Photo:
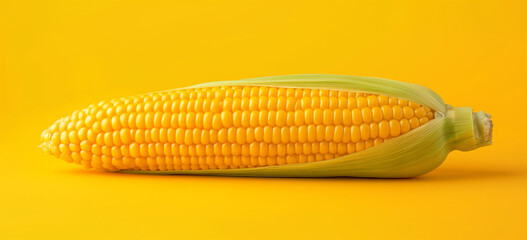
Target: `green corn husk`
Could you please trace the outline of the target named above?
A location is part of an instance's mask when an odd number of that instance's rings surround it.
[[[208,170],[145,171],[127,170],[121,171],[131,173],[166,174],[241,176],[270,177],[337,177],[341,176],[354,177],[397,178],[406,178],[421,175],[434,169],[442,163],[450,151],[455,150],[467,151],[491,144],[492,134],[492,123],[489,115],[483,112],[473,113],[471,108],[465,107],[454,108],[445,104],[441,98],[434,92],[427,88],[419,85],[377,78],[336,75],[308,74],[310,75],[295,75],[255,78],[245,80],[214,82],[196,85],[187,88],[199,88],[221,86],[258,86],[341,90],[380,94],[412,101],[425,105],[436,111],[434,119],[415,129],[372,148],[333,159],[324,161],[238,169]]]

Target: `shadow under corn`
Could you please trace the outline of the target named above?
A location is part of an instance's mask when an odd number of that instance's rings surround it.
[[[450,166],[448,167],[441,167],[426,174],[411,178],[394,179],[372,178],[339,177],[317,178],[300,178],[278,177],[264,178],[266,177],[240,177],[218,176],[177,175],[139,174],[103,171],[74,168],[61,171],[62,173],[80,176],[106,178],[134,179],[183,180],[202,180],[229,181],[234,180],[238,181],[242,179],[247,182],[264,180],[271,182],[277,181],[300,182],[395,182],[406,182],[445,182],[475,180],[479,180],[488,179],[486,180],[516,177],[523,175],[527,176],[526,172],[521,169],[508,169],[476,168],[460,167]]]
[[[483,168],[479,167],[475,168],[463,167],[446,167],[444,168],[440,168],[433,171],[417,178],[426,181],[453,181],[476,180],[493,180],[509,178],[514,178],[520,176],[527,176],[526,171],[523,169],[497,168]]]

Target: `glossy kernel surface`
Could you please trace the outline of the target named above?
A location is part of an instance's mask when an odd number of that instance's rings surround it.
[[[234,86],[176,90],[99,102],[59,120],[42,133],[42,146],[45,151],[68,162],[76,163],[87,168],[104,169],[112,171],[127,169],[156,171],[185,170],[227,169],[293,164],[327,160],[361,151],[378,145],[385,141],[399,136],[426,123],[434,118],[434,110],[413,102],[381,95],[329,90]]]

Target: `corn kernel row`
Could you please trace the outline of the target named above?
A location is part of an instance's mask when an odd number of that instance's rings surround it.
[[[304,154],[320,153],[324,154],[329,153],[333,153],[345,154],[347,147],[357,144],[359,150],[360,146],[365,144],[367,146],[383,143],[384,139],[378,138],[362,141],[344,143],[326,142],[277,144],[261,143],[255,142],[248,144],[225,143],[189,145],[172,143],[132,143],[129,145],[115,146],[99,145],[95,144],[83,145],[79,148],[77,144],[60,144],[57,146],[51,146],[50,150],[52,154],[57,156],[64,154],[70,155],[76,153],[86,160],[92,155],[102,155],[116,157],[144,157],[167,156],[280,156]]]
[[[122,128],[142,129],[161,128],[216,129],[235,127],[295,126],[315,124],[352,126],[350,125],[360,125],[364,123],[380,123],[381,121],[400,120],[405,119],[416,122],[425,122],[434,117],[431,111],[428,112],[422,107],[413,110],[408,107],[401,109],[400,106],[391,106],[385,105],[381,108],[375,107],[371,109],[367,107],[360,109],[356,108],[343,110],[317,109],[298,110],[293,112],[277,111],[240,111],[232,112],[226,111],[214,114],[210,112],[202,113],[168,113],[164,112],[134,113],[124,113],[118,116],[97,120],[90,115],[86,116],[83,120],[74,121],[70,119],[63,119],[57,124],[52,125],[50,131],[67,131],[80,130],[84,128],[91,129],[96,133],[118,130]]]
[[[220,169],[268,166],[296,163],[310,162],[326,160],[361,151],[382,143],[381,139],[374,141],[362,141],[357,143],[339,144],[336,151],[323,151],[321,146],[321,151],[316,152],[314,151],[296,155],[292,154],[274,156],[232,155],[224,156],[220,155],[206,156],[191,155],[179,156],[168,155],[166,156],[159,155],[153,156],[149,155],[136,157],[132,156],[90,155],[92,154],[82,151],[68,154],[62,153],[57,156],[68,162],[72,162],[83,165],[87,168],[96,168],[114,171],[121,169],[152,170],[153,168],[160,167],[156,170],[184,170],[193,169],[197,170],[210,169]]]
[[[81,165],[87,168],[104,169],[112,171],[117,171],[123,169],[130,169],[148,171],[195,170],[222,169],[233,169],[271,166],[298,163],[313,162],[332,159],[341,156],[338,154],[317,154],[315,155],[304,155],[272,158],[274,157],[172,157],[125,158],[95,157],[90,161],[81,160],[76,162],[72,160],[70,161]]]
[[[78,131],[74,130],[60,133],[56,132],[51,135],[51,143],[55,145],[60,144],[80,144],[80,146],[92,143],[109,146],[118,146],[128,144],[133,142],[138,143],[149,143],[153,142],[186,144],[235,143],[241,144],[254,142],[279,143],[313,142],[317,141],[352,142],[378,138],[396,137],[420,126],[423,122],[415,118],[409,119],[382,121],[379,123],[374,123],[349,126],[317,125],[309,125],[277,127],[265,126],[267,127],[246,128],[240,127],[222,128],[218,130],[213,129],[209,130],[194,128],[195,129],[173,128],[131,129],[127,128],[123,128],[117,131],[97,132],[92,129],[83,128]]]
[[[393,98],[381,95],[360,92],[338,91],[319,89],[280,88],[270,87],[253,87],[226,86],[222,87],[202,88],[185,89],[166,91],[116,99],[109,101],[101,101],[96,105],[107,107],[111,105],[115,106],[121,103],[127,104],[145,102],[165,102],[169,100],[190,100],[202,98],[203,99],[217,99],[222,100],[226,98],[240,98],[263,97],[293,97],[297,99],[305,97],[339,97],[370,98],[370,101],[379,101],[381,104],[402,105],[418,106],[418,104],[401,99]],[[377,100],[370,97],[374,96]]]
[[[274,110],[293,111],[311,109],[342,109],[362,108],[367,107],[372,108],[386,106],[397,106],[407,112],[417,109],[421,106],[415,103],[402,100],[391,101],[389,100],[384,101],[381,96],[371,95],[367,97],[360,97],[356,98],[352,97],[304,97],[300,99],[296,99],[293,97],[256,97],[236,99],[228,98],[222,100],[216,99],[200,98],[192,100],[172,100],[152,102],[140,102],[134,103],[120,102],[113,104],[106,103],[101,106],[91,106],[89,111],[82,112],[78,112],[76,118],[80,119],[84,117],[83,115],[94,115],[99,120],[105,117],[110,117],[116,115],[135,112],[139,113],[160,112],[172,113],[189,112],[197,113],[204,112],[218,113],[224,111],[249,111]]]

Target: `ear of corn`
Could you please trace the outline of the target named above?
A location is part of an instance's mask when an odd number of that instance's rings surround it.
[[[125,98],[89,107],[57,122],[42,134],[43,149],[60,158],[92,168],[139,173],[285,177],[319,177],[342,176],[399,178],[416,176],[428,172],[441,164],[451,150],[471,150],[491,143],[492,122],[489,115],[482,112],[475,113],[469,108],[454,108],[445,104],[437,94],[422,86],[383,79],[335,75],[292,75],[208,83],[177,90],[164,91],[138,98]]]

